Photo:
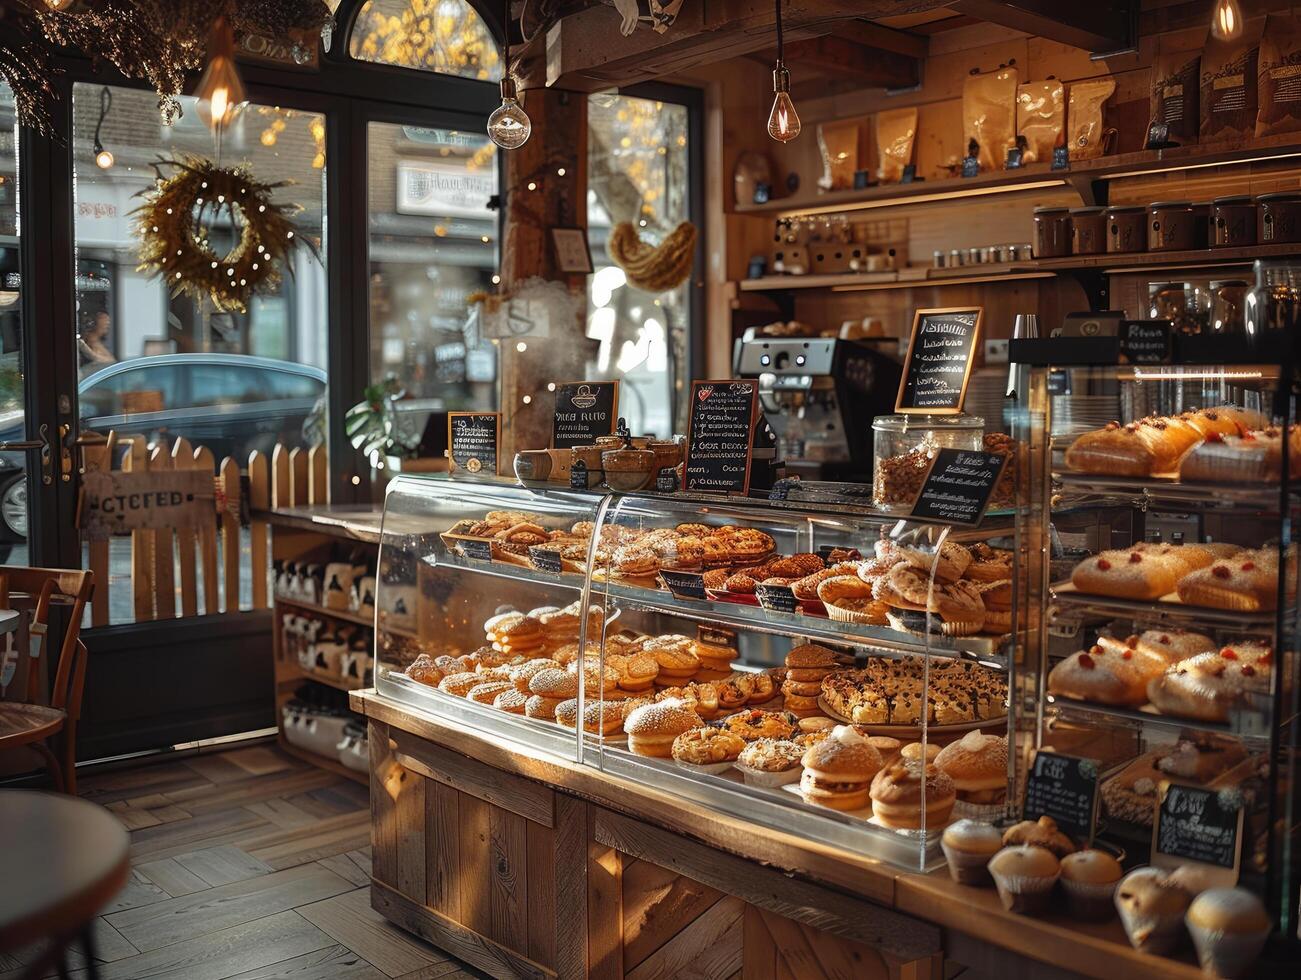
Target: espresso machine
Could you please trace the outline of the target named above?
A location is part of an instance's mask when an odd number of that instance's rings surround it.
[[[786,474],[804,479],[870,483],[872,472],[872,421],[876,415],[892,413],[901,378],[902,365],[893,353],[898,346],[895,340],[848,340],[826,337],[772,337],[750,327],[734,347],[733,370],[736,377],[758,379],[761,410],[776,439],[778,458],[784,460]]]

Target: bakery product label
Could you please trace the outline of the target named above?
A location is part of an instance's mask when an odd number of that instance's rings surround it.
[[[615,431],[618,408],[618,381],[600,382],[573,382],[558,384],[555,391],[555,402],[551,448],[571,448],[575,446],[593,444],[598,436],[612,435]]]
[[[939,449],[936,453],[930,469],[913,506],[911,516],[921,519],[968,525],[979,525],[988,506],[991,495],[1009,458],[1002,454],[953,449]]]
[[[703,624],[697,624],[697,640],[705,645],[738,649],[738,637],[736,631],[726,628]]]
[[[448,454],[452,470],[462,469],[470,473],[482,473],[493,475],[498,474],[498,449],[500,441],[500,412],[448,412]]]
[[[1167,320],[1127,320],[1122,322],[1119,337],[1119,346],[1121,357],[1124,362],[1135,364],[1163,364],[1169,362],[1171,351],[1171,322]]]
[[[675,597],[693,600],[705,600],[707,597],[701,573],[668,569],[660,569],[659,574],[665,585]]]
[[[541,546],[529,547],[530,561],[535,569],[545,572],[560,574],[563,569],[560,552],[553,548],[548,548]]]
[[[896,412],[943,415],[961,412],[977,346],[983,310],[978,307],[916,310],[895,408]]]
[[[689,492],[747,494],[750,475],[752,435],[757,411],[757,384],[752,381],[721,380],[692,382],[691,405],[684,470],[684,488]]]
[[[1153,865],[1163,863],[1160,858],[1173,858],[1180,862],[1191,861],[1232,872],[1235,878],[1240,858],[1240,845],[1244,811],[1242,794],[1238,788],[1208,789],[1181,783],[1162,781],[1160,788],[1160,799],[1153,832]]]
[[[768,610],[789,613],[794,613],[798,607],[798,602],[795,597],[793,591],[789,586],[771,585],[760,583],[755,586],[755,593],[761,606]]]
[[[458,543],[464,557],[475,560],[492,561],[491,542],[486,540],[463,539]]]
[[[1095,832],[1098,797],[1098,770],[1095,760],[1064,755],[1041,750],[1036,753],[1027,780],[1023,819],[1033,821],[1044,815],[1052,818],[1064,833],[1086,846],[1092,841]]]

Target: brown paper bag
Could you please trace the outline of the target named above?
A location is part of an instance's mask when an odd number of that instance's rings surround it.
[[[1059,81],[1051,79],[1043,81],[1022,83],[1017,89],[1017,134],[1026,140],[1022,160],[1024,164],[1051,159],[1053,149],[1064,138],[1065,118],[1064,85]]]
[[[1194,51],[1163,52],[1156,57],[1152,70],[1152,81],[1150,101],[1150,120],[1166,124],[1169,141],[1185,145],[1197,142],[1200,123],[1200,52]]]
[[[1246,22],[1242,35],[1232,40],[1219,40],[1209,35],[1201,59],[1200,114],[1200,138],[1202,142],[1242,139],[1254,135],[1258,108],[1257,75],[1259,49],[1264,17]]]
[[[918,108],[913,107],[881,111],[875,115],[876,139],[879,157],[878,177],[881,183],[899,183],[902,179],[904,168],[912,162],[918,117]]]
[[[1005,67],[991,72],[969,75],[963,85],[964,141],[975,140],[979,146],[978,158],[981,171],[999,170],[1003,168],[1008,150],[1015,147],[1018,73],[1016,67]]]
[[[818,129],[818,142],[823,164],[823,174],[817,183],[824,191],[853,188],[854,173],[858,168],[859,125],[852,120],[819,124]]]
[[[1072,160],[1094,159],[1103,155],[1104,119],[1104,105],[1115,91],[1116,83],[1111,78],[1073,83],[1070,87],[1067,123],[1069,155]]]
[[[1254,134],[1258,137],[1301,130],[1301,18],[1271,13],[1267,18],[1260,45],[1257,74],[1258,86],[1258,111]]]

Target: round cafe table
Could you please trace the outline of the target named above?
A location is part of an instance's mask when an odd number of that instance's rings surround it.
[[[85,954],[87,977],[98,976],[91,930],[97,914],[126,883],[129,876],[129,838],[124,828],[110,813],[98,805],[62,794],[25,790],[0,790],[0,873],[4,883],[0,890],[0,954],[45,940],[49,948],[27,966],[29,976],[41,977],[49,966],[58,964],[62,975],[64,949],[79,939]]]

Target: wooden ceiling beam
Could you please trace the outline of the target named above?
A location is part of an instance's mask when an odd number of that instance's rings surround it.
[[[1138,0],[1093,0],[1081,3],[1064,3],[1059,0],[958,0],[950,5],[953,9],[984,21],[1094,52],[1116,51],[1135,43],[1134,33]]]
[[[785,57],[788,66],[808,66],[840,78],[852,79],[860,88],[909,88],[920,83],[920,61],[916,58],[877,48],[870,48],[846,39],[838,34],[830,34],[817,38],[787,43]]]

